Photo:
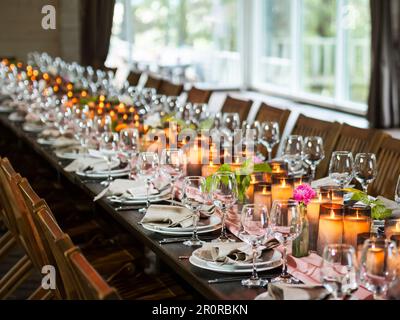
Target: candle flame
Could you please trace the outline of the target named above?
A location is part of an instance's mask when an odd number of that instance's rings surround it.
[[[396,224],[396,231],[400,231],[400,222],[399,220]]]
[[[286,180],[284,179],[282,180],[281,181],[281,185],[282,187],[286,187]]]
[[[267,194],[267,189],[265,185],[263,188],[262,194],[265,195]]]
[[[333,209],[331,209],[330,216],[330,218],[334,219],[335,217],[335,213]]]

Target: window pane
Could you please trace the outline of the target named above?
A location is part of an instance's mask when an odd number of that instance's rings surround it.
[[[262,19],[264,34],[261,39],[261,52],[260,65],[257,71],[259,77],[258,81],[284,86],[290,86],[291,82],[292,66],[291,28],[291,20],[292,0],[267,0],[263,1],[264,7],[262,11],[264,14]]]
[[[333,97],[335,92],[335,75],[336,53],[336,37],[337,33],[336,24],[337,0],[303,0],[303,23],[304,27],[302,43],[303,57],[302,61],[303,65],[301,78],[303,90],[310,93],[319,94],[325,96]]]
[[[347,96],[351,101],[365,103],[367,100],[369,89],[370,67],[371,60],[370,47],[371,25],[370,17],[369,0],[350,0],[348,5],[343,10],[342,14],[347,35],[345,60],[346,62],[345,68],[348,92]]]

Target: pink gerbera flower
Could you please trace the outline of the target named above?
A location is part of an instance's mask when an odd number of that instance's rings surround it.
[[[299,203],[303,203],[304,205],[308,205],[312,199],[316,196],[316,193],[309,184],[302,184],[295,188],[293,196],[295,200],[299,202]]]

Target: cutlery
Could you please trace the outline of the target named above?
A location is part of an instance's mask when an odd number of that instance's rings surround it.
[[[168,244],[184,242],[191,239],[192,238],[187,238],[180,237],[178,238],[166,238],[162,240],[159,241],[159,244]],[[216,238],[214,237],[200,237],[200,240],[206,241],[208,240],[212,240]]]
[[[234,282],[244,280],[249,278],[249,276],[239,276],[235,277],[217,278],[209,280],[208,279],[208,283],[211,284],[216,284],[223,283]],[[262,278],[269,280],[279,276],[279,274],[273,274],[269,275],[263,275]]]
[[[142,206],[120,206],[114,209],[117,211],[123,211],[138,210],[144,207]]]

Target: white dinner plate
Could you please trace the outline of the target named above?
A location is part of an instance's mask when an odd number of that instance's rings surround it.
[[[61,150],[60,149],[56,151],[55,152],[56,156],[61,159],[72,160],[74,160],[83,157],[88,156],[88,154],[79,153],[79,149],[80,151],[82,148],[78,146],[74,148],[69,148]]]
[[[115,169],[108,173],[108,171],[88,172],[77,171],[76,174],[80,176],[89,178],[100,179],[106,178],[110,175],[111,177],[116,178],[123,177],[129,175],[130,170],[128,166],[127,168],[121,169]]]
[[[157,228],[147,224],[142,224],[143,228],[147,230],[165,235],[178,236],[187,236],[192,235],[193,231],[179,231],[169,230],[171,231],[166,230],[162,230],[157,227]],[[198,230],[198,234],[203,234],[212,232],[217,230],[221,228],[221,225],[217,225],[215,226]],[[176,228],[172,228],[170,229],[174,229]]]
[[[17,122],[23,122],[25,121],[25,117],[20,115],[16,112],[14,112],[10,114],[8,118],[10,121]]]
[[[247,267],[243,268],[243,266],[234,264],[220,264],[207,261],[203,260],[192,254],[193,255],[189,258],[189,262],[193,265],[202,269],[203,269],[220,273],[231,274],[251,274],[253,270]],[[257,263],[257,271],[260,272],[269,270],[274,269],[282,265],[282,255],[279,251],[275,250],[273,256],[269,261],[261,262]]]
[[[24,123],[22,128],[23,128],[24,131],[32,133],[37,133],[43,131],[46,127],[44,125],[40,125],[33,123]]]

